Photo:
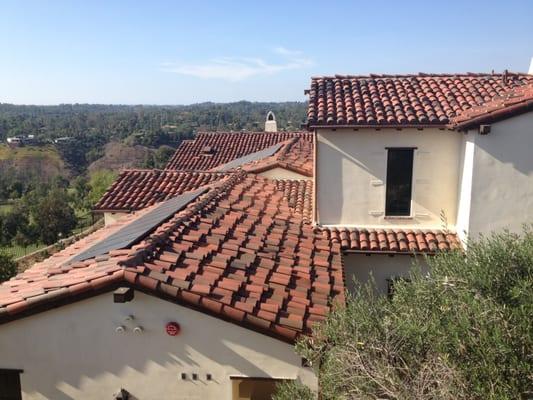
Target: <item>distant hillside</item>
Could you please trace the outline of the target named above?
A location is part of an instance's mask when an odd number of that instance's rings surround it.
[[[129,146],[125,144],[117,142],[110,142],[105,147],[103,156],[89,165],[88,170],[93,171],[105,169],[113,171],[118,171],[125,168],[129,168],[142,167],[146,159],[152,155],[154,151],[144,146],[137,145],[133,146]]]
[[[70,174],[57,150],[52,146],[33,147],[31,146],[22,147],[13,149],[5,145],[0,145],[0,177],[9,176],[24,180],[27,180],[35,178],[41,180],[48,181],[57,176],[68,177]]]
[[[32,134],[42,142],[50,142],[54,139],[62,137],[72,138],[56,146],[66,166],[75,174],[85,173],[88,167],[106,154],[106,144],[112,142],[124,143],[130,146],[144,146],[154,150],[163,145],[177,147],[182,140],[192,138],[197,131],[235,130],[259,131],[263,130],[267,112],[271,110],[275,113],[279,130],[298,130],[305,120],[306,102],[256,103],[243,101],[233,103],[204,103],[182,106],[159,106],[93,105],[83,104],[43,106],[0,104],[0,142],[4,142],[7,137]],[[101,164],[111,165],[104,159]],[[118,168],[120,163],[113,163]]]

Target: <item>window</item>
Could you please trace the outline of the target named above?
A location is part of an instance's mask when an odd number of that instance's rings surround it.
[[[386,216],[411,216],[411,211],[412,175],[413,169],[413,160],[414,148],[389,148],[388,151],[386,188],[386,208],[385,212]]]
[[[20,378],[19,374],[23,371],[20,370],[6,369],[0,369],[0,400],[22,400]]]

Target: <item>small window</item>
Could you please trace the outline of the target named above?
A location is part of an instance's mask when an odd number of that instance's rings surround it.
[[[386,216],[410,216],[411,214],[412,175],[413,171],[413,160],[414,148],[388,148],[386,192]]]
[[[21,390],[20,377],[21,370],[4,369],[0,369],[0,400],[22,400]]]

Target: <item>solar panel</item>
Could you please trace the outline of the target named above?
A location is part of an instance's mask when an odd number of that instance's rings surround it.
[[[245,164],[253,161],[257,161],[271,156],[277,152],[279,148],[283,146],[283,143],[279,143],[274,145],[260,151],[249,154],[239,158],[233,160],[217,168],[218,171],[224,172],[238,167]]]
[[[165,201],[152,210],[119,229],[119,230],[68,260],[67,263],[84,260],[103,255],[112,250],[121,249],[128,247],[136,242],[184,207],[208,189],[205,187],[178,196]]]

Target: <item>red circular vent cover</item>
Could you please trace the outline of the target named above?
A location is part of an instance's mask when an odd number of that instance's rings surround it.
[[[172,336],[176,336],[179,334],[180,330],[180,326],[178,323],[174,322],[168,322],[165,328],[168,335]]]

